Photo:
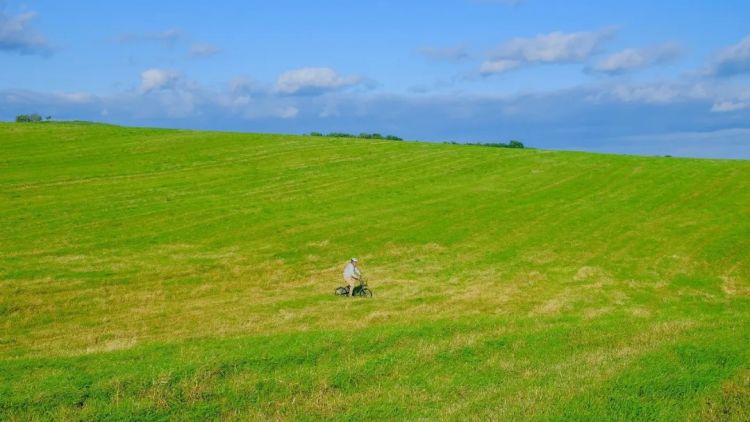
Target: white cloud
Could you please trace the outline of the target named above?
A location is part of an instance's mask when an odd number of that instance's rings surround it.
[[[196,115],[200,111],[196,108],[200,99],[194,90],[177,88],[178,89],[172,89],[160,91],[154,93],[157,103],[166,113],[170,117],[184,118]]]
[[[726,77],[750,73],[750,34],[738,43],[723,49],[718,52],[706,71],[707,74],[720,77]]]
[[[150,68],[140,72],[138,84],[135,88],[112,95],[100,97],[84,92],[70,92],[42,93],[19,90],[0,91],[0,112],[29,107],[42,111],[49,110],[55,115],[64,116],[54,110],[66,110],[77,118],[107,118],[135,121],[159,119],[199,119],[205,116],[231,120],[268,120],[279,119],[288,120],[297,118],[319,98],[325,97],[287,95],[276,91],[273,86],[260,84],[246,77],[237,77],[231,80],[223,90],[211,90],[173,69]],[[348,81],[344,78],[323,85],[338,86]]]
[[[148,93],[148,92],[174,86],[174,85],[179,79],[181,75],[177,72],[172,70],[152,68],[142,72],[140,76],[141,83],[139,89],[140,93]]]
[[[47,55],[51,53],[52,49],[46,38],[33,28],[31,27],[30,22],[37,16],[36,12],[31,11],[14,16],[10,16],[0,10],[0,51],[14,52],[21,54],[30,54]],[[0,2],[0,7],[2,7],[2,2]]]
[[[750,89],[735,89],[730,92],[726,92],[719,98],[715,101],[711,109],[712,112],[724,113],[737,111],[741,110],[750,109]]]
[[[229,81],[229,88],[231,93],[236,94],[244,94],[263,91],[259,83],[252,79],[244,76],[236,76]]]
[[[282,73],[278,78],[276,84],[276,91],[285,94],[294,94],[319,93],[327,91],[332,91],[356,85],[362,82],[362,78],[355,75],[341,76],[335,70],[328,68],[302,68],[300,69],[292,70]]]
[[[692,104],[703,104],[703,108],[714,113],[727,113],[750,109],[750,89],[746,86],[719,80],[687,80],[678,82],[629,83],[605,84],[590,87],[589,92],[584,98],[588,101],[601,104],[610,103],[627,103],[647,105]]]
[[[497,59],[495,60],[487,61],[481,64],[480,69],[480,73],[485,75],[489,74],[500,73],[506,72],[520,67],[523,63],[519,60],[507,59]]]
[[[299,112],[299,108],[292,106],[285,106],[283,107],[277,108],[275,111],[275,115],[282,118],[287,119],[292,118],[297,116]]]
[[[115,39],[116,42],[123,43],[128,43],[148,41],[163,43],[169,45],[173,45],[182,38],[183,38],[184,34],[181,30],[174,28],[170,28],[165,30],[152,32],[140,33],[126,33],[118,35]]]
[[[600,61],[590,68],[591,71],[610,74],[616,74],[643,68],[654,65],[668,62],[678,57],[681,52],[681,48],[675,44],[670,43],[646,48],[629,48],[610,55]]]
[[[596,87],[586,96],[586,100],[594,102],[613,102],[647,104],[666,104],[693,100],[709,101],[716,97],[723,88],[717,86],[694,83],[662,82],[643,83],[645,84],[621,83],[612,85],[608,84]]]
[[[93,102],[96,98],[95,96],[89,93],[83,92],[74,92],[70,93],[60,92],[57,93],[58,97],[65,101],[69,103],[79,104],[83,104]]]
[[[339,109],[337,101],[326,101],[322,106],[322,108],[318,114],[319,117],[323,118],[336,117],[340,115],[341,113]]]
[[[214,55],[220,52],[220,50],[217,46],[207,43],[194,43],[190,49],[190,56],[195,58],[202,57],[206,57]]]
[[[605,29],[600,31],[590,32],[578,32],[572,33],[554,32],[546,34],[540,34],[532,38],[514,38],[502,44],[490,53],[490,58],[481,65],[480,72],[485,75],[496,73],[502,73],[525,65],[534,64],[569,63],[581,63],[600,51],[603,44],[614,35],[614,29]]]
[[[251,102],[251,97],[250,97],[246,95],[241,95],[233,98],[232,103],[233,106],[240,106],[240,107],[249,105]]]
[[[456,62],[470,57],[465,46],[453,46],[451,47],[423,47],[418,50],[419,54],[431,60],[440,61]]]
[[[649,141],[669,141],[673,140],[684,141],[711,141],[724,138],[739,138],[743,140],[750,139],[750,129],[744,128],[726,128],[727,129],[697,131],[670,132],[659,134],[647,134],[623,137],[621,139],[625,140],[640,141],[648,140]]]
[[[144,71],[140,75],[140,82],[136,100],[152,106],[156,105],[170,117],[186,117],[192,115],[196,112],[198,104],[202,102],[211,101],[197,83],[186,79],[177,70],[152,68]],[[154,111],[145,106],[144,109],[136,112],[145,114]]]
[[[157,41],[170,43],[174,43],[182,37],[182,30],[171,28],[166,30],[158,32],[147,33],[143,36],[145,40],[153,41]]]
[[[650,85],[617,85],[611,92],[614,97],[624,102],[635,103],[642,103],[663,104],[668,103],[676,99],[681,93],[680,89],[669,84],[652,84]]]
[[[750,108],[750,100],[745,101],[729,100],[725,100],[721,101],[718,101],[714,103],[711,109],[712,112],[729,112],[741,110],[745,109]]]

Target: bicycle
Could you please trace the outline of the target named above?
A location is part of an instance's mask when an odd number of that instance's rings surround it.
[[[367,287],[367,283],[361,275],[359,281],[361,283],[353,288],[352,296],[371,298],[373,297],[373,292]],[[339,296],[349,296],[349,286],[342,286],[335,289],[335,294]]]

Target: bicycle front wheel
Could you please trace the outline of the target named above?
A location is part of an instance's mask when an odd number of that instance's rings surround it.
[[[365,287],[365,288],[362,289],[360,293],[360,296],[370,298],[374,297],[373,296],[373,294],[371,290]]]

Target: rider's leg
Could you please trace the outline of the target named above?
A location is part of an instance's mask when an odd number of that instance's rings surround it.
[[[345,278],[346,284],[347,282],[348,292],[348,296],[350,296],[351,297],[353,292],[354,284],[353,280],[350,278]]]

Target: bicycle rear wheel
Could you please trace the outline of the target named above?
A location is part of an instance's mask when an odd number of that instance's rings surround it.
[[[339,287],[335,289],[335,294],[341,296],[349,295],[348,294],[348,289],[344,287]]]

